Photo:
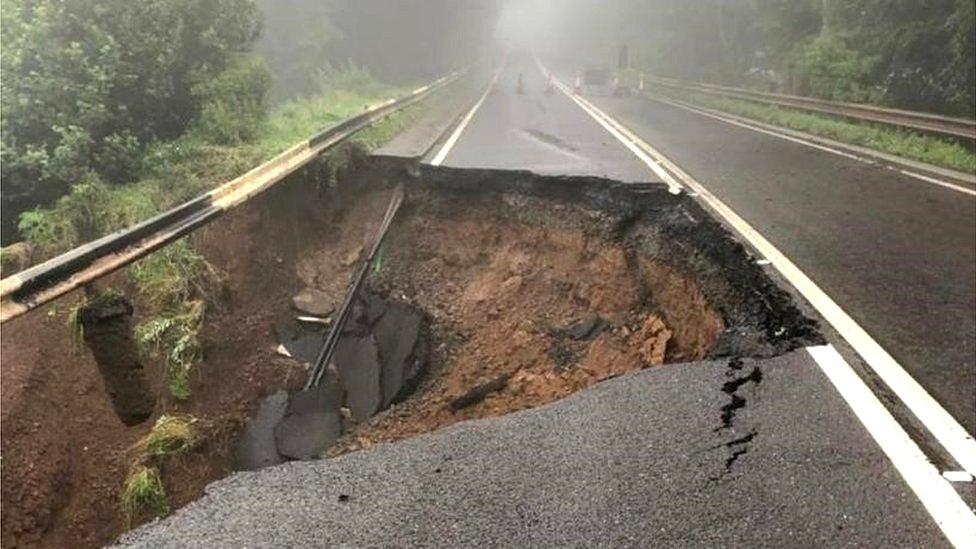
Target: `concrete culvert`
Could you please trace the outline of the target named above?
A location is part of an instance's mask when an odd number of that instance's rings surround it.
[[[97,364],[107,393],[120,420],[127,425],[135,425],[144,422],[152,415],[155,404],[155,400],[135,342],[132,336],[132,306],[123,295],[110,291],[104,291],[90,299],[78,310],[78,318],[86,345],[90,349]]]

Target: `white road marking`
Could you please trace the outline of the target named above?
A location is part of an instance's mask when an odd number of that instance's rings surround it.
[[[976,190],[971,189],[954,184],[946,182],[921,174],[900,169],[896,170],[904,175],[919,179],[933,184],[954,190],[972,196],[976,196]]]
[[[952,486],[939,472],[873,393],[832,345],[806,348],[809,353],[849,406],[865,428],[878,444],[933,518],[948,540],[956,547],[976,547],[976,517]]]
[[[441,165],[455,145],[463,132],[485,100],[486,100],[496,83],[500,73],[500,71],[494,74],[491,81],[483,94],[461,121],[441,148],[436,154],[430,162],[430,165],[437,166]]]
[[[557,80],[557,86],[589,114],[629,136],[629,140],[655,158],[677,177],[728,223],[781,273],[841,335],[917,417],[962,467],[971,474],[976,473],[976,440],[861,327],[790,260],[749,224],[697,181],[662,154],[583,98],[578,97]],[[850,389],[837,387],[858,417],[871,422],[869,431],[899,470],[950,539],[968,545],[976,542],[976,518],[901,427],[890,415],[877,398],[845,362],[846,370],[830,379],[841,379]]]
[[[705,109],[682,102],[655,96],[654,100],[664,103],[733,125],[775,137],[867,164],[877,164],[876,160],[859,156],[834,148],[768,129],[731,117],[709,109]],[[933,184],[971,196],[976,196],[976,190],[963,186],[938,179],[911,171],[898,168],[891,168],[903,175]]]
[[[841,335],[914,414],[964,470],[976,475],[976,440],[886,351],[854,320],[789,259],[749,224],[702,185],[661,153],[584,99],[578,99],[589,106],[586,112],[594,116],[600,116],[608,123],[629,134],[634,143],[656,158],[723,218],[785,277]],[[563,86],[564,93],[572,94]]]
[[[941,474],[945,479],[951,482],[973,482],[974,477],[968,473],[964,471],[945,471]]]
[[[596,108],[589,105],[546,69],[537,56],[536,64],[544,76],[551,77],[556,87],[571,99],[628,149],[668,185],[669,191],[673,194],[681,193],[682,188],[681,184],[661,167],[659,162],[649,156],[635,143],[634,136],[618,130],[610,121],[605,119],[598,113]]]

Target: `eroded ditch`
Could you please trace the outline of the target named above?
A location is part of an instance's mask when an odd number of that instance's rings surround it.
[[[254,468],[287,460],[331,456],[424,433],[464,420],[495,416],[552,402],[609,378],[662,364],[728,356],[769,357],[817,340],[816,330],[754,264],[744,250],[688,198],[671,196],[662,186],[625,185],[599,179],[542,177],[524,173],[438,169],[426,169],[419,181],[412,181],[407,202],[389,233],[358,301],[321,387],[269,398],[242,441],[240,466]],[[314,362],[314,354],[337,311],[338,299],[313,283],[293,298],[296,316],[290,329],[277,331],[284,349],[306,363]],[[358,197],[365,203],[386,201],[390,191],[372,190]]]
[[[815,327],[759,269],[741,247],[689,197],[670,195],[663,186],[624,185],[600,179],[543,177],[527,173],[406,167],[359,158],[329,187],[315,171],[300,175],[193,236],[193,243],[223,277],[200,333],[202,359],[191,376],[191,399],[177,402],[166,396],[165,366],[150,357],[140,357],[156,401],[149,419],[135,426],[123,423],[109,399],[96,355],[66,337],[66,305],[36,312],[3,327],[3,545],[99,546],[129,527],[120,517],[118,498],[131,465],[129,452],[162,414],[189,414],[199,419],[200,437],[186,453],[170,455],[159,466],[171,511],[200,496],[205,485],[237,469],[338,454],[427,432],[460,421],[503,414],[548,403],[612,377],[661,364],[710,358],[769,357],[820,340]],[[326,381],[317,392],[297,397],[318,347],[385,210],[393,185],[405,183],[407,198],[370,272],[360,301]],[[241,463],[241,432],[258,429],[265,433],[249,464]],[[122,279],[108,281],[129,292],[136,324],[144,307]],[[735,441],[729,453],[743,451]]]

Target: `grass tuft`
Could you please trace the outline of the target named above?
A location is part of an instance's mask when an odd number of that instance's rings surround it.
[[[199,299],[182,302],[175,308],[147,320],[136,327],[135,332],[136,339],[143,351],[152,356],[165,355],[168,372],[170,393],[178,400],[186,400],[190,395],[190,373],[202,354],[199,346],[198,335],[204,317],[205,303]]]
[[[188,451],[197,443],[198,439],[197,427],[198,419],[189,415],[169,415],[163,414],[155,423],[151,430],[133,446],[133,450],[140,460],[155,459]]]
[[[158,418],[149,432],[131,447],[133,464],[120,496],[121,510],[127,528],[132,526],[135,520],[145,516],[156,517],[169,513],[168,500],[158,466],[164,458],[184,453],[189,451],[200,441],[199,420],[191,415],[164,415]]]
[[[121,497],[121,509],[127,528],[132,526],[135,520],[140,516],[149,515],[155,517],[164,515],[168,513],[169,507],[164,487],[157,468],[151,466],[137,465],[131,471],[125,483]]]

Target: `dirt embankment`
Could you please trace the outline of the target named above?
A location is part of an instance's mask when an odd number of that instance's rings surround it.
[[[193,242],[222,276],[221,290],[209,307],[200,337],[204,356],[191,375],[191,397],[183,403],[169,397],[164,366],[159,359],[143,357],[156,403],[154,413],[147,421],[129,428],[118,418],[106,394],[97,364],[83,341],[74,340],[67,317],[82,295],[71,295],[2,327],[2,376],[0,382],[0,428],[2,432],[2,547],[96,547],[110,542],[125,528],[119,509],[119,494],[131,464],[130,447],[147,433],[160,414],[191,413],[207,426],[201,444],[188,454],[167,459],[161,469],[171,509],[198,498],[207,484],[230,473],[237,433],[260,398],[284,387],[298,387],[306,380],[303,367],[275,353],[274,322],[291,314],[290,299],[298,289],[315,284],[340,299],[352,267],[340,261],[370,233],[370,225],[382,214],[338,191],[330,192],[328,200],[309,199],[309,186],[297,181],[237,210],[193,236]],[[124,274],[117,274],[99,283],[122,290],[135,304],[134,325],[144,320],[145,307]]]
[[[721,318],[708,305],[696,284],[643,258],[639,267],[633,247],[620,234],[621,218],[598,210],[515,194],[475,199],[427,194],[414,197],[413,205],[391,232],[381,270],[370,281],[380,291],[419,307],[432,318],[432,372],[417,394],[352,432],[330,452],[334,454],[430,431],[461,420],[504,414],[554,401],[608,378],[678,359],[700,359],[709,352],[724,328]]]
[[[599,180],[569,180],[518,174],[441,170],[408,184],[408,201],[391,230],[367,285],[391,302],[405,302],[428,317],[429,368],[415,393],[365,422],[354,425],[332,450],[332,454],[411,436],[466,419],[498,415],[550,402],[610,377],[665,363],[722,355],[773,355],[817,338],[815,329],[726,233],[687,197],[674,197],[661,188],[646,189]],[[146,370],[156,403],[149,421],[127,428],[114,412],[89,349],[71,339],[66,320],[74,296],[3,326],[0,407],[2,438],[2,546],[93,547],[112,541],[123,528],[117,499],[132,461],[127,451],[162,413],[190,413],[200,419],[206,436],[190,453],[166,459],[160,467],[171,509],[198,498],[208,483],[230,473],[238,433],[261,399],[282,388],[295,389],[303,383],[307,372],[297,361],[278,355],[274,325],[295,317],[294,297],[314,291],[318,302],[341,303],[361,249],[369,243],[391,196],[387,186],[370,184],[376,174],[350,174],[355,185],[317,191],[314,177],[300,178],[241,208],[192,237],[195,244],[223,276],[222,289],[208,307],[201,335],[204,359],[192,372],[190,400],[182,403],[168,398],[163,364],[146,358]],[[140,322],[145,308],[121,274],[105,282],[123,289],[135,303],[134,323]]]

